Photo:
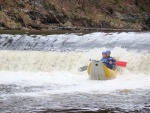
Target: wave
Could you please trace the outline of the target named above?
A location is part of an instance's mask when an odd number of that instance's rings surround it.
[[[90,59],[99,60],[101,59],[101,52],[107,49],[108,48],[94,48],[96,49],[92,49],[87,52],[54,52],[34,51],[19,51],[1,50],[0,53],[0,70],[3,71],[22,71],[41,72],[61,71],[68,71],[74,73],[78,73],[77,69],[80,67],[84,66],[89,64],[90,60],[89,62]],[[119,47],[115,47],[117,48],[112,49],[112,56],[113,56],[118,60],[127,62],[127,67],[125,68],[118,68],[118,71],[121,73],[128,71],[132,73],[140,73],[149,74],[150,72],[150,65],[149,67],[150,61],[150,53],[140,53],[133,51],[128,51],[125,49]]]

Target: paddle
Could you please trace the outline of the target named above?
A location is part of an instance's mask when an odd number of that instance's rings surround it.
[[[127,62],[121,61],[117,61],[113,63],[117,66],[123,67],[126,67]],[[78,71],[82,72],[88,69],[86,68],[89,66],[85,66],[78,68]]]
[[[126,67],[127,62],[119,61],[117,61],[113,63],[117,66],[123,67]]]
[[[88,69],[86,68],[89,66],[85,66],[78,68],[78,71],[82,72]]]

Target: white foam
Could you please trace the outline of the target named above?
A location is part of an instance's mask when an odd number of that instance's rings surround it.
[[[44,94],[73,93],[83,92],[90,93],[110,93],[114,91],[123,90],[130,89],[128,90],[145,89],[150,89],[150,53],[138,52],[139,48],[144,45],[149,49],[149,43],[150,39],[149,37],[149,33],[94,33],[88,34],[82,36],[78,36],[74,34],[64,35],[36,36],[35,40],[39,40],[45,42],[45,38],[49,41],[45,47],[50,47],[49,42],[53,42],[57,38],[57,42],[53,43],[54,50],[61,49],[63,40],[67,40],[65,47],[70,48],[77,48],[82,50],[79,52],[60,52],[26,51],[13,51],[5,50],[7,51],[1,50],[0,53],[0,84],[4,84],[8,85],[11,84],[15,84],[23,88],[24,87],[43,86],[44,88],[37,92],[32,92],[40,95]],[[106,45],[110,45],[109,46],[112,52],[112,56],[113,56],[118,60],[127,62],[127,68],[116,68],[119,74],[116,79],[104,81],[95,81],[89,80],[89,76],[88,76],[86,71],[84,72],[77,72],[78,68],[84,66],[88,65],[90,61],[88,60],[93,59],[97,60],[101,59],[101,52],[107,50]],[[132,50],[128,50],[123,48],[126,44],[130,45],[134,48],[139,47],[138,49]],[[33,45],[34,39],[30,40],[31,37],[25,35],[23,38],[24,41],[30,41]],[[2,40],[2,46],[5,42],[5,37],[12,37],[9,35],[2,35],[1,42]],[[21,35],[13,35],[14,40],[18,40]],[[22,93],[21,91],[16,94],[27,94],[31,95],[31,92]],[[26,47],[26,43],[20,47]],[[85,52],[85,48],[88,48],[89,45],[89,49]],[[112,44],[117,44],[114,46],[110,46]],[[17,44],[20,44],[19,40]],[[42,47],[39,44],[38,47]],[[147,48],[146,51],[150,51]],[[122,47],[115,47],[120,46]]]
[[[92,49],[87,52],[45,52],[25,51],[0,51],[0,70],[5,71],[21,71],[42,72],[61,71],[68,71],[74,73],[78,73],[77,69],[80,67],[88,65],[90,61],[89,62],[90,59],[95,60],[100,60],[101,58],[101,52],[106,50],[106,48],[94,48],[96,49]],[[112,56],[113,56],[118,60],[127,62],[127,67],[125,68],[118,68],[119,72],[121,72],[121,73],[126,70],[125,69],[131,72],[136,74],[141,73],[146,74],[150,74],[150,53],[139,53],[132,51],[128,51],[125,49],[119,47],[115,47],[117,48],[112,49]]]
[[[101,94],[110,93],[116,91],[130,90],[143,89],[149,89],[150,87],[150,75],[138,74],[139,75],[131,74],[125,75],[127,74],[118,75],[116,79],[104,81],[93,81],[88,79],[88,75],[86,74],[82,75],[78,74],[74,74],[66,72],[61,72],[53,71],[55,72],[47,73],[41,73],[21,72],[0,72],[0,84],[13,84],[17,85],[21,87],[26,87],[41,86],[46,87],[39,91],[22,93],[22,92],[15,93],[15,94],[24,95],[30,95],[30,97],[32,93],[38,95],[56,94],[69,93],[97,93]]]

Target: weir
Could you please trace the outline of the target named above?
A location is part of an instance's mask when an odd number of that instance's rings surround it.
[[[121,33],[94,33],[82,35],[83,34],[78,35],[74,34],[70,34],[52,35],[7,35],[9,34],[0,35],[0,49],[3,50],[25,50],[44,51],[88,51],[89,49],[105,47],[108,48],[120,47],[125,48],[128,50],[132,50],[140,52],[149,52],[150,48],[149,44],[150,40],[150,33],[148,32],[144,33],[128,32],[129,33],[125,32]]]

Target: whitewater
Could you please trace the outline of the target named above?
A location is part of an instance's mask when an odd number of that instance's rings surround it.
[[[43,112],[47,111],[52,112],[61,111],[59,112],[76,111],[93,111],[104,110],[108,111],[110,110],[128,112],[137,110],[146,112],[150,111],[150,62],[150,32],[137,33],[135,32],[110,33],[96,32],[97,33],[83,34],[72,34],[50,35],[17,35],[1,34],[0,37],[0,102],[1,106],[0,108],[2,112]],[[90,80],[86,71],[82,72],[77,71],[79,67],[86,66],[90,63],[90,60],[101,60],[101,53],[107,49],[111,50],[113,56],[118,60],[127,62],[127,68],[117,67],[118,76],[115,79],[103,81]]]

